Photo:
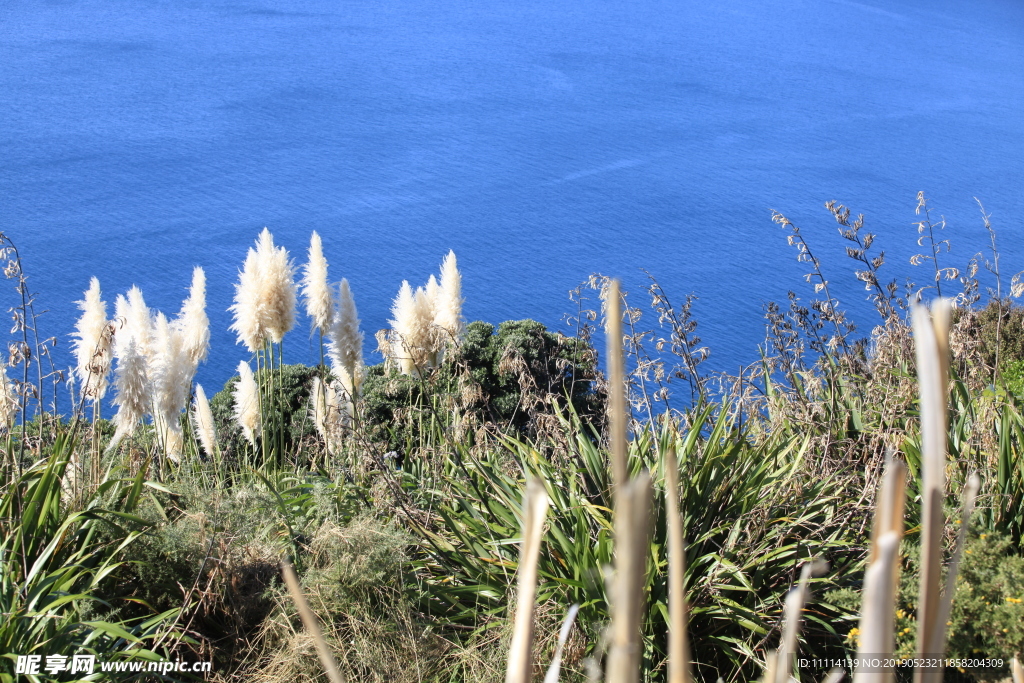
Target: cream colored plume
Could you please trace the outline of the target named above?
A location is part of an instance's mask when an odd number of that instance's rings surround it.
[[[318,433],[323,438],[329,453],[334,454],[340,445],[343,433],[348,421],[344,397],[337,382],[322,382],[319,377],[314,377],[311,392],[311,406],[314,425]]]
[[[461,292],[461,275],[458,269],[456,257],[453,251],[449,251],[442,264],[441,269],[440,289],[435,306],[434,322],[443,332],[446,338],[445,344],[453,343],[462,338],[465,330],[465,322],[462,316],[462,307],[464,302]]]
[[[302,292],[305,302],[307,315],[312,318],[314,327],[323,335],[327,336],[330,332],[332,325],[334,313],[333,292],[328,283],[328,264],[323,254],[321,237],[314,231],[312,235],[308,254],[309,259],[304,268],[304,277],[302,281]]]
[[[106,392],[113,351],[113,327],[108,322],[106,316],[106,304],[101,298],[100,284],[97,278],[93,277],[83,300],[78,302],[79,307],[83,312],[76,325],[76,330],[72,335],[75,339],[72,344],[76,359],[76,374],[81,385],[83,397],[96,401],[102,399]]]
[[[330,335],[328,351],[333,373],[340,382],[348,399],[352,401],[359,396],[365,373],[362,350],[364,336],[359,328],[360,322],[352,293],[347,280],[343,278],[339,286],[338,305]]]
[[[284,335],[294,324],[296,301],[296,286],[294,280],[294,268],[284,247],[275,247],[270,231],[265,227],[260,235],[255,249],[250,247],[237,284],[234,303],[229,309],[234,315],[234,323],[228,328],[237,333],[239,343],[244,343],[251,353],[262,349],[266,341],[280,343]]]
[[[112,421],[115,427],[115,434],[107,448],[108,452],[114,450],[124,437],[134,434],[139,422],[149,410],[147,360],[139,351],[135,340],[130,338],[127,344],[118,343],[119,354],[117,366],[115,370],[115,398],[113,402],[118,410]]]
[[[0,364],[0,427],[9,428],[12,424],[20,405],[14,386],[7,374],[6,369],[6,364]]]
[[[395,363],[403,374],[412,375],[417,374],[417,366],[423,363],[422,353],[417,351],[417,347],[424,335],[421,329],[421,323],[419,319],[416,298],[408,281],[403,281],[398,294],[392,306],[391,311],[393,318],[389,321],[394,335],[391,346],[392,356],[391,361]]]
[[[204,390],[200,384],[195,385],[195,395],[193,400],[192,421],[200,442],[205,452],[211,456],[215,456],[216,444],[216,435],[212,411]]]
[[[194,267],[189,294],[174,322],[175,331],[180,335],[184,353],[189,357],[191,365],[188,381],[189,385],[199,363],[205,360],[208,356],[210,335],[209,328],[209,321],[206,311],[206,280],[204,270],[200,267]]]
[[[240,378],[235,387],[233,399],[234,407],[233,413],[246,438],[255,449],[256,445],[256,434],[261,428],[259,389],[255,376],[247,362],[241,361],[238,367]]]
[[[115,313],[120,322],[120,327],[116,335],[115,353],[119,356],[134,340],[136,353],[144,357],[148,357],[150,349],[150,339],[152,324],[152,313],[145,303],[141,290],[137,286],[133,286],[127,293],[127,298],[121,295],[116,298]]]
[[[154,418],[161,433],[166,452],[170,455],[180,455],[182,446],[180,415],[187,402],[193,371],[192,360],[180,329],[170,323],[164,313],[156,313],[151,340],[151,353],[148,366],[148,373],[151,385]]]

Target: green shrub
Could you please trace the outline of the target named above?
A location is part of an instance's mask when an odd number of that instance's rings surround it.
[[[265,409],[262,419],[268,431],[267,438],[270,443],[284,443],[285,454],[294,454],[304,439],[315,431],[308,414],[308,400],[312,379],[319,372],[318,368],[298,364],[283,366],[272,373],[275,384],[280,380],[280,392],[275,388],[274,395],[278,397]],[[229,379],[222,390],[209,399],[222,456],[228,462],[242,463],[252,451],[234,417],[233,398],[235,386],[240,379],[237,375]],[[257,382],[262,386],[271,382],[270,373],[263,369],[256,373]],[[281,436],[274,433],[279,424],[285,430]]]

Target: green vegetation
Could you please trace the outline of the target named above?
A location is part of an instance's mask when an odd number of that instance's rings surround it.
[[[538,480],[549,502],[537,563],[534,679],[540,680],[557,647],[559,628],[573,604],[580,609],[561,649],[561,681],[591,681],[609,658],[612,605],[616,497],[607,399],[618,388],[600,372],[592,325],[603,317],[589,306],[605,293],[609,280],[596,276],[572,294],[579,306],[573,336],[555,334],[532,320],[464,324],[455,256],[446,258],[441,277],[416,290],[405,283],[396,301],[392,329],[377,337],[387,362],[364,368],[358,320],[347,284],[331,293],[319,238],[314,240],[303,286],[311,314],[327,345],[320,367],[284,365],[279,346],[295,304],[292,266],[265,232],[238,285],[235,328],[256,360],[210,399],[208,425],[191,376],[204,353],[201,276],[178,320],[161,322],[132,294],[117,308],[125,320],[156,321],[154,330],[79,322],[81,386],[94,388],[115,359],[119,413],[111,423],[91,415],[89,390],[69,417],[54,418],[50,373],[31,324],[18,332],[32,353],[15,356],[3,380],[5,412],[0,497],[0,681],[14,681],[16,655],[90,653],[105,661],[164,658],[214,662],[208,681],[324,681],[315,645],[283,583],[279,562],[289,557],[329,647],[348,681],[482,682],[503,678],[512,638],[526,479]],[[856,337],[800,230],[779,213],[774,216],[808,267],[809,295],[766,307],[768,339],[759,359],[734,377],[707,377],[688,297],[677,307],[652,279],[649,310],[622,296],[630,424],[625,466],[630,476],[651,473],[651,527],[641,554],[640,681],[667,681],[671,622],[666,461],[677,458],[691,660],[697,680],[754,680],[764,675],[787,628],[786,595],[816,558],[829,565],[813,579],[800,630],[800,652],[816,657],[855,654],[875,512],[883,506],[875,494],[887,460],[908,466],[900,588],[893,607],[896,653],[915,653],[926,485],[921,473],[929,446],[922,442],[916,361],[908,300],[879,274],[884,262],[859,218],[832,202],[828,205],[880,317],[868,340]],[[982,305],[975,266],[953,273],[931,250],[929,286],[960,294],[948,335],[951,353],[943,557],[953,557],[961,495],[972,473],[982,480],[949,616],[948,657],[1009,659],[1024,654],[1024,314],[998,288]],[[129,368],[144,341],[156,358],[136,380]],[[988,681],[1008,671],[966,669],[964,674]],[[820,681],[827,671],[794,671],[801,681]],[[34,320],[27,296],[20,319]],[[19,265],[8,271],[26,291]],[[34,680],[72,680],[43,672]],[[925,215],[921,235],[935,234]]]

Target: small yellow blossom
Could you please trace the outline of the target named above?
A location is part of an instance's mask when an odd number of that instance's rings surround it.
[[[982,540],[986,539],[988,535],[986,534],[981,534],[980,537],[981,541]]]

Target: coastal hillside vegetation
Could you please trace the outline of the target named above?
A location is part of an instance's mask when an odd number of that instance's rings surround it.
[[[205,272],[195,268],[188,296],[174,315],[152,310],[137,286],[107,302],[97,277],[88,284],[73,335],[74,368],[55,367],[14,241],[0,234],[15,323],[0,381],[0,681],[138,680],[442,682],[654,682],[840,680],[830,665],[797,666],[861,656],[946,656],[950,666],[917,668],[921,680],[1024,680],[1018,661],[1024,649],[1024,311],[1014,303],[1024,282],[1001,269],[995,229],[981,209],[990,244],[967,264],[949,264],[945,229],[918,197],[919,283],[901,285],[886,276],[885,259],[863,217],[832,201],[825,206],[878,318],[854,327],[802,230],[777,211],[772,217],[807,272],[785,301],[765,305],[766,340],[735,375],[708,373],[689,294],[678,300],[652,277],[646,291],[626,293],[615,279],[596,274],[569,294],[574,309],[565,334],[526,318],[493,323],[464,320],[462,278],[454,252],[444,256],[437,274],[398,286],[388,327],[367,338],[348,280],[332,281],[326,256],[332,246],[314,232],[301,266],[264,228],[240,267],[231,314],[239,346],[236,373],[223,387],[202,387],[194,378],[210,349]],[[78,654],[106,662],[211,662],[209,673],[73,673],[46,657]],[[321,358],[315,366],[285,364],[281,342],[309,326]],[[858,669],[858,680],[910,680],[912,665],[893,670]],[[37,670],[20,670],[29,655],[42,656]],[[367,364],[368,343],[385,361]]]

